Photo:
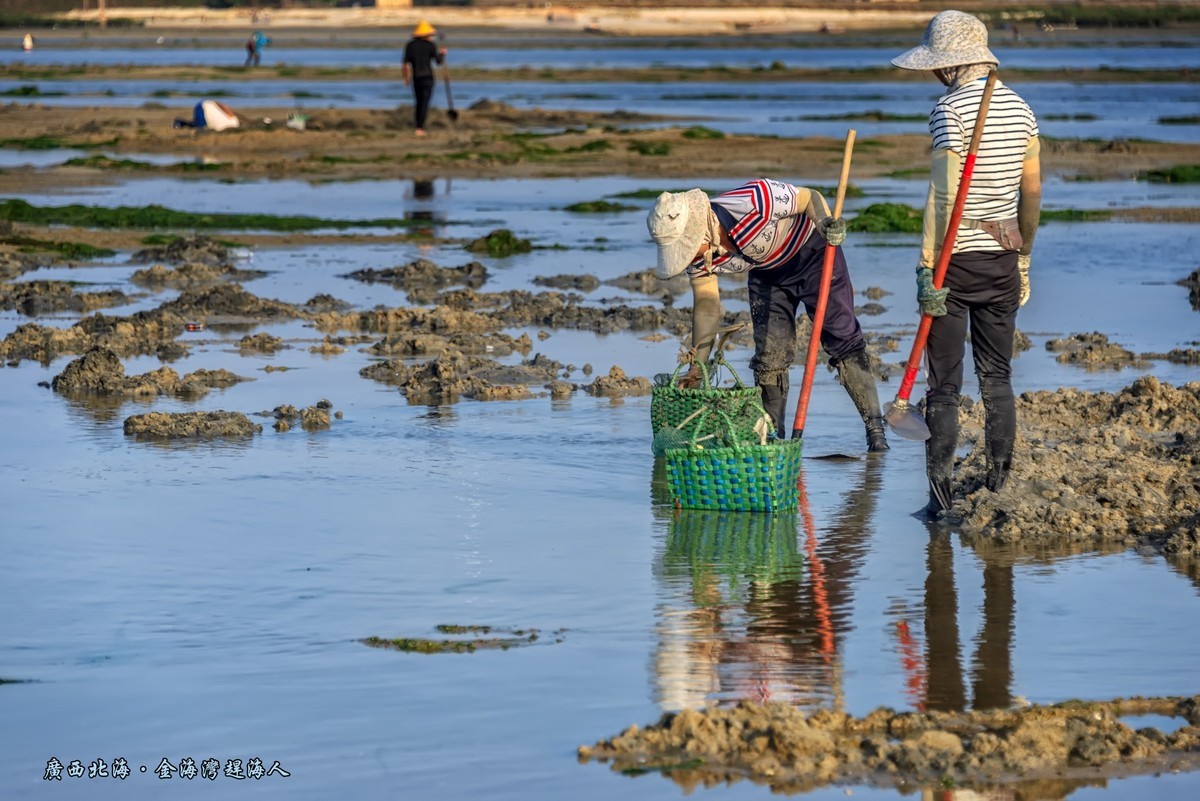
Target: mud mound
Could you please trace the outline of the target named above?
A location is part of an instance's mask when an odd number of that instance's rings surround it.
[[[284,347],[282,338],[264,332],[253,335],[246,335],[239,340],[239,350],[243,352],[250,352],[273,353]]]
[[[212,267],[226,266],[232,264],[232,258],[227,247],[206,236],[178,237],[164,246],[147,248],[133,253],[132,260],[136,263],[164,262],[174,264],[206,265]]]
[[[67,329],[47,327],[32,323],[20,326],[0,342],[0,357],[8,361],[35,360],[47,365],[61,354],[82,354],[95,347],[107,348],[122,356],[153,354],[171,345],[184,328],[183,320],[171,314],[155,312],[138,312],[128,317],[111,317],[98,313],[82,320]]]
[[[436,355],[450,348],[471,355],[507,356],[514,352],[527,353],[532,349],[532,342],[527,333],[515,338],[503,333],[482,334],[460,333],[445,337],[433,334],[397,334],[389,335],[369,348],[370,353],[382,356],[415,356]]]
[[[161,395],[170,395],[196,398],[205,395],[213,388],[225,388],[250,379],[238,376],[224,369],[212,371],[202,369],[181,377],[171,368],[165,367],[136,376],[126,376],[124,367],[116,353],[105,348],[96,348],[69,363],[63,371],[52,380],[51,389],[65,395],[91,394],[96,395],[119,395],[131,397],[151,397]]]
[[[450,403],[464,397],[479,400],[506,400],[533,397],[523,385],[495,385],[485,375],[500,378],[512,369],[491,359],[469,356],[448,348],[431,361],[411,367],[396,359],[369,366],[359,371],[361,376],[397,386],[411,403]]]
[[[184,291],[178,298],[159,307],[161,311],[173,313],[186,318],[231,317],[255,319],[271,319],[303,317],[304,313],[293,306],[279,301],[260,298],[244,290],[239,284],[234,283]]]
[[[583,388],[592,395],[613,397],[649,395],[654,387],[650,380],[644,377],[628,377],[620,366],[613,365],[607,376],[599,376],[590,384]]]
[[[654,269],[647,269],[626,274],[604,282],[605,285],[610,285],[636,293],[656,296],[660,295],[675,296],[690,292],[690,283],[684,274],[665,281],[658,278]]]
[[[304,303],[304,310],[311,313],[336,312],[344,311],[352,307],[352,304],[325,293],[319,293]]]
[[[427,259],[418,259],[405,265],[382,270],[368,269],[359,270],[340,276],[370,284],[385,283],[409,293],[410,301],[416,303],[431,303],[439,289],[460,284],[473,289],[481,288],[488,278],[488,272],[485,266],[475,261],[453,268],[444,268]]]
[[[111,290],[95,293],[88,292],[76,293],[71,283],[61,281],[33,281],[11,284],[0,284],[0,309],[15,310],[24,315],[31,317],[65,311],[84,312],[123,304],[129,301],[124,293],[117,290]]]
[[[329,429],[331,425],[331,416],[332,402],[323,399],[313,406],[298,409],[292,405],[288,404],[277,407],[271,412],[261,414],[275,419],[273,427],[276,431],[283,432],[290,430],[295,423],[299,422],[302,428],[307,431],[316,431]],[[338,417],[342,416],[339,411]]]
[[[987,467],[982,428],[982,404],[964,411],[964,436],[975,445],[959,470],[962,497],[956,499],[952,515],[961,518],[964,532],[1010,542],[1112,541],[1148,545],[1169,553],[1200,557],[1195,534],[1200,497],[1200,381],[1175,388],[1147,375],[1117,394],[1085,392],[1071,389],[1023,394],[1018,400],[1019,434],[1011,479],[998,494],[983,488]]]
[[[250,437],[262,431],[262,427],[252,422],[245,414],[235,412],[215,411],[211,412],[152,413],[131,416],[124,421],[124,433],[142,439],[205,439]]]
[[[502,326],[490,318],[467,310],[438,306],[430,309],[414,307],[379,308],[368,311],[339,313],[331,312],[314,315],[315,326],[322,331],[350,330],[386,334],[397,332],[414,332],[444,334],[491,332]]]
[[[564,290],[574,290],[586,292],[590,292],[598,288],[602,284],[596,276],[589,274],[564,274],[553,276],[537,276],[532,281],[535,285]]]
[[[238,282],[254,280],[266,276],[267,272],[254,270],[242,270],[227,264],[212,265],[198,262],[189,262],[173,269],[157,264],[152,267],[135,271],[130,279],[133,284],[157,291],[166,288],[186,290],[209,286],[224,281]]]
[[[1107,336],[1097,332],[1085,334],[1075,334],[1063,339],[1050,340],[1045,346],[1048,351],[1060,353],[1056,358],[1059,363],[1075,365],[1090,370],[1121,369],[1125,367],[1145,367],[1148,363],[1126,349],[1114,343],[1110,343]]]
[[[34,269],[39,265],[37,259],[31,255],[0,250],[0,280],[10,280],[19,276],[26,272]]]
[[[897,713],[883,707],[860,719],[840,712],[820,711],[810,715],[791,705],[742,703],[734,707],[670,713],[645,730],[633,725],[619,736],[579,749],[580,759],[611,762],[613,769],[621,772],[657,770],[687,788],[748,776],[781,792],[806,791],[833,784],[972,786],[1070,775],[1118,775],[1159,769],[1166,759],[1176,769],[1200,768],[1200,720],[1193,716],[1197,699],[1161,698],[1031,707],[1020,711]],[[1133,731],[1117,718],[1146,712],[1184,718],[1192,723],[1168,735],[1151,727]]]

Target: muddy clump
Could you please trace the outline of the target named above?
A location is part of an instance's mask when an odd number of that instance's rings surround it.
[[[263,332],[258,334],[242,336],[238,344],[239,350],[243,352],[255,352],[271,354],[285,347],[281,337]]]
[[[179,297],[160,306],[159,310],[191,319],[206,319],[210,317],[251,319],[256,320],[304,317],[304,313],[291,305],[280,301],[260,298],[244,290],[240,284],[232,283],[184,291]]]
[[[664,281],[658,278],[654,269],[647,269],[626,274],[603,283],[640,294],[670,298],[690,291],[690,283],[685,274],[680,275]]]
[[[279,432],[285,432],[289,430],[297,423],[306,431],[317,431],[330,429],[332,420],[331,415],[332,405],[330,401],[322,399],[317,404],[301,409],[289,404],[278,406],[271,412],[261,413],[261,416],[272,417],[275,421],[273,428]]]
[[[187,262],[176,268],[169,268],[159,264],[135,271],[130,279],[133,284],[155,291],[160,291],[168,288],[172,289],[187,290],[210,286],[224,281],[237,282],[254,280],[268,275],[265,271],[239,269],[229,264],[207,264],[199,262]]]
[[[134,253],[131,260],[137,263],[160,263],[202,265],[217,267],[230,265],[233,260],[228,247],[215,240],[203,235],[185,237],[178,237],[165,245],[147,248]]]
[[[101,292],[86,292],[76,293],[71,283],[62,281],[32,281],[12,284],[0,284],[0,309],[15,310],[23,315],[32,317],[66,311],[75,312],[89,312],[99,309],[128,303],[128,297],[120,290],[108,290]]]
[[[261,425],[255,424],[244,414],[236,412],[214,411],[212,412],[150,413],[131,416],[124,421],[124,434],[143,439],[195,439],[206,440],[222,438],[246,438],[262,431]]]
[[[184,329],[184,320],[174,315],[155,311],[137,313],[127,317],[112,317],[97,313],[65,329],[42,326],[35,323],[21,325],[0,342],[0,358],[11,362],[26,359],[48,364],[60,355],[71,354],[82,354],[95,347],[110,349],[120,356],[155,354],[171,345]]]
[[[1059,363],[1079,366],[1089,370],[1118,370],[1128,367],[1146,367],[1147,363],[1129,350],[1109,341],[1107,336],[1098,332],[1083,334],[1075,334],[1063,339],[1050,340],[1046,344],[1046,350],[1060,354],[1055,358]]]
[[[386,283],[407,293],[411,303],[430,303],[441,289],[451,286],[459,285],[474,289],[480,288],[488,279],[489,275],[485,266],[475,261],[453,268],[444,268],[427,259],[418,259],[405,265],[382,270],[362,269],[340,276],[369,284]]]
[[[352,304],[325,293],[319,293],[311,298],[303,304],[304,311],[313,314],[328,312],[340,312],[352,308]]]
[[[618,366],[614,365],[606,376],[599,376],[590,384],[584,387],[587,392],[596,396],[615,397],[648,395],[653,391],[653,383],[645,377],[630,377],[626,375],[623,369]]]
[[[997,711],[901,713],[883,707],[861,718],[827,709],[809,714],[791,704],[742,702],[736,706],[668,713],[646,729],[632,726],[617,737],[579,748],[579,759],[611,762],[614,770],[625,772],[659,771],[687,788],[748,776],[781,792],[802,792],[834,784],[861,784],[887,787],[912,785],[968,787],[1063,776],[1077,771],[1085,775],[1120,775],[1159,769],[1164,762],[1179,770],[1200,767],[1200,729],[1186,711],[1196,706],[1197,699],[1173,698],[1080,702]],[[1168,734],[1149,727],[1134,731],[1119,720],[1120,716],[1149,713],[1188,719],[1192,723]]]
[[[533,279],[533,284],[555,289],[588,292],[594,291],[602,284],[596,276],[589,274],[563,274],[554,276],[538,276]]]
[[[193,398],[203,397],[213,388],[226,388],[251,379],[239,376],[226,370],[198,370],[181,377],[175,370],[165,367],[136,376],[126,376],[124,367],[117,354],[106,348],[96,348],[69,363],[65,369],[51,381],[51,389],[61,394],[74,396],[85,395],[113,395],[131,397],[151,397],[165,395]]]
[[[453,653],[473,653],[480,650],[499,650],[506,651],[512,648],[534,645],[540,641],[559,643],[563,641],[563,630],[552,632],[553,640],[544,640],[538,629],[522,629],[475,625],[453,625],[443,624],[435,627],[439,633],[453,636],[445,638],[416,638],[412,637],[384,638],[374,636],[362,639],[361,643],[373,647],[412,653],[430,654]]]
[[[451,348],[470,355],[506,356],[516,352],[527,354],[532,348],[532,341],[527,333],[515,338],[503,333],[476,334],[472,333],[459,333],[444,337],[434,334],[401,334],[389,334],[367,350],[371,353],[380,356],[398,356],[403,357],[436,355]]]
[[[1190,349],[1174,349],[1166,353],[1146,353],[1141,355],[1141,359],[1166,361],[1170,363],[1189,366],[1195,366],[1200,365],[1200,349],[1188,348]]]
[[[378,308],[371,310],[340,313],[330,312],[315,315],[313,319],[318,330],[325,331],[348,330],[384,334],[419,332],[448,335],[458,333],[478,333],[495,331],[502,326],[491,318],[466,309],[456,309],[443,306],[436,306],[431,308],[411,307]]]
[[[958,469],[959,484],[952,515],[961,520],[963,532],[1005,542],[1060,544],[1072,541],[1136,544],[1187,557],[1200,557],[1197,529],[1200,520],[1200,381],[1175,388],[1146,375],[1116,394],[1065,389],[1022,394],[1017,402],[1018,436],[1009,482],[997,493],[984,488],[987,467],[982,403],[962,410],[964,438],[974,446]]]
[[[40,260],[31,255],[15,252],[0,250],[0,280],[7,281],[17,277],[40,266]]]
[[[411,403],[426,404],[450,403],[465,397],[480,400],[512,400],[529,398],[533,396],[524,385],[508,383],[500,384],[492,381],[513,377],[513,369],[491,359],[467,355],[448,348],[431,360],[420,365],[410,366],[399,360],[391,360],[368,366],[359,371],[361,376],[397,386]]]

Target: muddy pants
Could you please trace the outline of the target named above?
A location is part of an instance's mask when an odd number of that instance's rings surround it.
[[[413,81],[413,87],[415,103],[415,128],[424,129],[435,81],[433,77],[415,77]]]
[[[796,317],[802,303],[810,319],[815,316],[819,293],[825,246],[825,240],[815,233],[793,259],[774,270],[751,270],[748,281],[749,299],[756,352],[749,363],[759,386],[779,385],[784,381],[796,355]],[[866,347],[862,332],[854,312],[853,291],[842,248],[836,250],[828,303],[821,335],[822,347],[834,363]]]
[[[963,378],[966,338],[969,325],[975,369],[986,414],[985,436],[989,455],[989,486],[994,478],[1002,484],[1011,462],[1016,426],[1015,405],[1010,374],[1016,314],[1019,303],[1019,277],[1016,251],[975,251],[952,256],[943,286],[950,289],[946,315],[933,319],[926,350],[929,385],[926,400],[931,439],[927,442],[927,468],[931,482],[949,480],[958,433],[958,409]]]

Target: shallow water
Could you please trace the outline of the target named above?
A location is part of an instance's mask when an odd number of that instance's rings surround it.
[[[5,512],[0,530],[0,677],[30,682],[0,685],[0,797],[41,798],[47,760],[128,759],[135,772],[127,781],[64,778],[70,797],[162,797],[154,771],[161,758],[275,759],[292,775],[254,781],[254,797],[327,798],[350,787],[363,798],[678,798],[681,789],[657,775],[634,779],[574,760],[574,749],[678,707],[763,697],[862,713],[874,708],[966,708],[1143,694],[1195,694],[1200,579],[1156,557],[1131,552],[1028,555],[974,551],[909,516],[924,500],[921,446],[899,439],[881,460],[805,460],[803,509],[775,518],[673,511],[648,449],[649,398],[612,401],[577,393],[569,400],[412,406],[393,389],[357,376],[370,358],[355,347],[334,358],[308,353],[316,331],[294,322],[256,327],[296,341],[274,356],[237,354],[241,330],[186,333],[194,354],[172,365],[178,372],[221,367],[257,379],[194,401],[87,403],[41,389],[70,359],[0,370],[0,506]],[[504,225],[540,244],[567,246],[486,263],[493,276],[484,289],[529,288],[533,276],[587,271],[605,279],[650,266],[643,209],[612,215],[570,215],[562,206],[650,186],[683,187],[694,180],[605,179],[518,181],[433,180],[433,197],[417,199],[411,181],[329,184],[144,180],[25,198],[34,203],[159,204],[195,211],[263,211],[357,218],[427,214],[437,234],[465,239]],[[1036,346],[1014,362],[1017,391],[1073,386],[1114,391],[1148,371],[1171,383],[1200,380],[1200,368],[1156,363],[1151,370],[1090,373],[1057,364],[1043,346],[1053,336],[1099,329],[1133,351],[1168,350],[1197,339],[1197,317],[1177,281],[1195,268],[1200,225],[1077,223],[1046,225],[1037,238],[1033,297],[1017,320]],[[423,256],[450,267],[475,258],[455,247],[368,243],[257,250],[245,265],[270,271],[246,289],[297,303],[324,291],[363,307],[403,302],[403,292],[338,277],[360,267],[386,268]],[[125,416],[150,410],[265,410],[324,398],[346,414],[329,432],[264,432],[245,444],[160,445],[133,442],[120,431]],[[886,313],[862,321],[871,330],[911,332],[914,236],[852,235],[846,246],[856,287],[884,287]],[[369,649],[355,640],[372,635],[430,637],[445,623],[567,629],[526,649],[429,656]],[[535,350],[561,361],[646,375],[670,368],[678,342],[553,331]],[[849,400],[830,374],[818,373],[806,434],[807,455],[862,452],[862,433]],[[1045,192],[1050,207],[1190,205],[1200,190],[1122,182],[1079,184],[1050,181]],[[1185,798],[1200,794],[1200,775],[1163,776],[1081,784],[1071,799]],[[22,277],[74,280],[133,292],[122,255],[90,266],[43,269]],[[851,208],[884,198],[917,205],[922,182],[878,179]],[[769,790],[744,782],[696,796],[763,799]],[[155,306],[175,294],[141,295],[119,313]],[[856,798],[899,799],[901,792],[853,788]],[[155,369],[157,358],[126,359],[130,373]],[[3,311],[0,337],[28,320]],[[638,297],[604,286],[587,299]],[[732,353],[734,367],[747,377],[745,348]],[[807,797],[844,798],[841,787]]]
[[[865,82],[851,84],[726,82],[721,84],[604,82],[592,83],[523,82],[506,84],[455,80],[452,93],[462,113],[482,98],[519,107],[602,112],[620,109],[697,121],[708,127],[728,133],[843,137],[847,126],[854,126],[861,136],[927,132],[926,114],[940,94],[937,84]],[[35,84],[47,95],[10,98],[14,103],[56,106],[137,106],[153,102],[186,113],[195,99],[217,96],[233,106],[293,106],[307,109],[363,107],[383,109],[412,104],[411,93],[400,83],[368,80],[337,83],[250,80],[236,81],[161,81],[94,79],[37,82],[0,80],[0,93]],[[1161,124],[1161,119],[1193,117],[1200,100],[1200,90],[1195,83],[1121,85],[1122,103],[1112,104],[1112,88],[1106,85],[1020,82],[1014,86],[1038,113],[1041,133],[1058,138],[1138,138],[1172,142],[1200,142],[1200,124]],[[444,103],[444,87],[435,87],[435,105]],[[679,119],[630,127],[678,125]],[[872,121],[870,113],[884,114],[882,121]],[[850,115],[861,119],[827,119]],[[186,93],[168,97],[163,93]]]

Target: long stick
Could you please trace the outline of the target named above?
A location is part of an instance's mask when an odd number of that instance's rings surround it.
[[[813,321],[803,380],[793,423],[791,439],[802,439],[820,344],[820,337],[826,312],[837,247],[826,243],[822,273],[817,306]],[[847,135],[833,214],[834,218],[840,219],[847,189],[853,146],[856,134],[855,129],[849,129]]]
[[[993,68],[989,73],[980,104],[967,156],[963,168],[952,213],[934,271],[933,284],[938,290],[942,287],[957,236],[957,230],[961,221],[987,114],[997,75]],[[923,314],[897,398],[895,405],[899,407],[907,407],[933,320],[931,316]]]

